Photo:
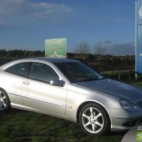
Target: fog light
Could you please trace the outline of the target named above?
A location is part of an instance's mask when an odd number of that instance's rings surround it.
[[[130,122],[126,122],[122,125],[125,126],[130,127],[135,125],[137,121],[128,121]]]

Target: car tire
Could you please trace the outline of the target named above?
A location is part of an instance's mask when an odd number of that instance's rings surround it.
[[[110,128],[110,122],[108,116],[106,112],[100,105],[94,103],[90,103],[86,105],[81,109],[81,110],[79,114],[79,122],[81,126],[85,133],[92,135],[101,135],[107,132]]]
[[[10,107],[10,101],[8,96],[6,92],[2,89],[0,89],[0,111],[5,111],[9,109]]]

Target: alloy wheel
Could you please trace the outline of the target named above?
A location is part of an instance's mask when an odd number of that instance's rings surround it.
[[[93,107],[90,107],[85,110],[84,111],[82,115],[82,123],[84,127],[88,132],[93,133],[97,133],[101,131],[104,125],[104,118],[101,112],[97,109]]]
[[[0,110],[3,110],[7,108],[7,100],[8,102],[6,94],[4,92],[0,91]]]
[[[81,126],[85,133],[86,132],[87,134],[94,135],[101,135],[109,131],[110,129],[110,121],[107,113],[104,108],[99,105],[95,103],[90,103],[83,106],[83,107],[80,112],[79,115],[79,122]]]

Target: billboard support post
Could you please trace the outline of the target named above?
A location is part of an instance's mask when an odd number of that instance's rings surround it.
[[[136,73],[142,73],[142,0],[136,0],[135,3],[135,47],[136,45],[135,50],[135,69]]]

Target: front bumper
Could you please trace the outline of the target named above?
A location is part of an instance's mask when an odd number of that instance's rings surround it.
[[[129,129],[137,124],[141,123],[142,121],[142,110],[141,110],[134,112],[126,112],[125,110],[121,109],[108,109],[109,114],[111,123],[111,131],[116,131],[129,130]]]

